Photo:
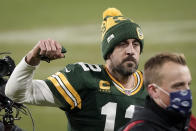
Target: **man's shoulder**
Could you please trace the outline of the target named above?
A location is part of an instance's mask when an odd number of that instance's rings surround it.
[[[80,74],[78,75],[93,73],[91,72],[96,73],[100,73],[104,71],[104,66],[99,64],[91,64],[83,62],[76,62],[78,63],[70,64],[69,64],[62,69],[61,72],[66,73],[64,74],[70,73],[74,73],[75,75]]]
[[[69,64],[63,68],[63,69],[58,72],[60,72],[67,78],[70,83],[74,85],[81,86],[81,84],[95,84],[97,80],[105,78],[106,76],[105,70],[103,65],[93,64],[86,63],[82,62],[76,62],[78,63],[70,64]]]
[[[153,126],[148,123],[149,122],[143,121],[136,121],[131,123],[126,127],[131,127],[127,130],[123,130],[126,131],[157,131],[152,127]]]

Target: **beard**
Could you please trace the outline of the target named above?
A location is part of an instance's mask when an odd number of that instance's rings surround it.
[[[114,67],[113,66],[113,71],[116,72],[117,72],[123,75],[124,76],[129,76],[133,74],[138,68],[138,63],[135,58],[134,58],[130,56],[125,59],[119,64]]]

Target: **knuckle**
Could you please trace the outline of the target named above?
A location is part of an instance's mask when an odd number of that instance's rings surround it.
[[[40,50],[43,52],[46,52],[46,49],[44,48]]]

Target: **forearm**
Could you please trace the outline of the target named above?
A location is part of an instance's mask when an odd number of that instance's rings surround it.
[[[58,106],[58,102],[56,101],[47,85],[44,81],[40,80],[33,80],[33,75],[36,68],[35,66],[31,66],[27,64],[23,58],[21,62],[17,65],[6,85],[5,92],[6,95],[13,100],[17,102],[23,103],[27,103],[39,105]]]

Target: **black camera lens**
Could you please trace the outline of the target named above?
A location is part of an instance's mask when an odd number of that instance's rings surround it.
[[[0,77],[8,76],[11,75],[11,74],[13,71],[15,67],[15,64],[11,57],[7,56],[6,56],[2,59],[0,59]]]
[[[0,60],[0,77],[4,76],[8,76],[7,75],[9,71],[7,70],[9,70],[8,66],[6,62],[2,60]]]

